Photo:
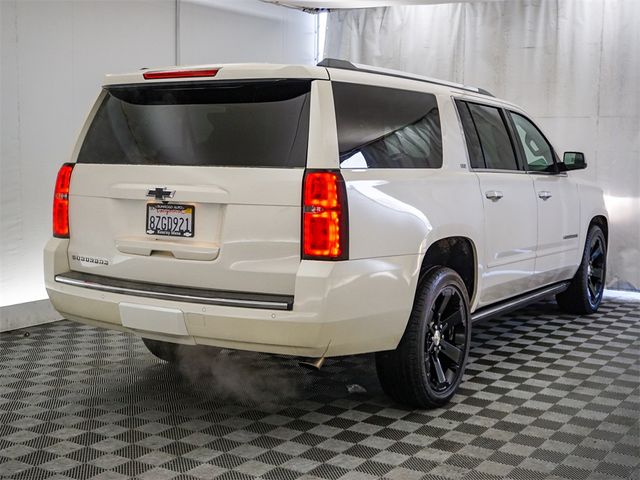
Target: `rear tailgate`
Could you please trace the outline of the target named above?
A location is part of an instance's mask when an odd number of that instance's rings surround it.
[[[127,280],[232,291],[293,294],[296,274],[300,261],[301,186],[306,160],[309,125],[310,80],[246,80],[242,81],[138,84],[108,87],[85,136],[72,177],[69,206],[70,224],[69,262],[72,270]]]

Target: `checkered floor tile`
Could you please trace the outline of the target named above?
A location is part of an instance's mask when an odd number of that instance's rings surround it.
[[[474,326],[471,358],[461,390],[448,407],[431,411],[410,410],[390,401],[380,392],[371,355],[327,361],[320,373],[303,369],[290,359],[235,352],[200,350],[185,354],[178,368],[156,360],[137,337],[64,321],[0,335],[0,478],[5,479],[208,479],[409,479],[640,479],[640,304],[609,300],[595,316],[583,317],[561,314],[553,303],[544,303]]]

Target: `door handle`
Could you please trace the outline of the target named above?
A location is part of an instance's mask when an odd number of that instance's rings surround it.
[[[538,197],[545,201],[552,197],[552,196],[551,192],[547,191],[541,191],[538,193]]]
[[[492,191],[487,191],[485,194],[486,198],[491,200],[495,202],[499,200],[503,197],[503,193],[501,191],[491,190]]]

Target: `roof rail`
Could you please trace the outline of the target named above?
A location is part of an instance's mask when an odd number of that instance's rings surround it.
[[[465,85],[413,74],[405,72],[366,65],[353,63],[347,60],[330,58],[325,58],[317,64],[317,66],[324,67],[378,74],[394,77],[419,81],[445,86],[452,87],[493,97],[491,93],[484,89]]]

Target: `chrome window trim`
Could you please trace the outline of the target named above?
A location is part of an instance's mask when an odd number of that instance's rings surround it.
[[[484,169],[472,168],[471,170],[477,173],[485,173],[483,172],[491,173],[499,173],[520,174],[526,174],[529,172],[522,170],[500,169]]]
[[[561,176],[568,177],[567,172],[549,172],[539,171],[527,170],[525,173],[532,175],[546,175],[557,176]]]

